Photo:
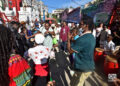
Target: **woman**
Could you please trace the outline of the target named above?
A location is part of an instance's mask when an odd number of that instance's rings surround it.
[[[30,69],[30,67],[24,59],[19,55],[14,52],[16,52],[15,45],[16,45],[14,39],[12,32],[11,33],[10,29],[7,28],[2,25],[0,25],[0,86],[23,86],[23,85],[27,86],[25,85],[29,86],[31,85],[30,82],[31,77],[29,73]]]
[[[51,50],[47,47],[43,45],[43,44],[45,37],[41,34],[37,34],[35,37],[35,47],[29,49],[28,52],[29,57],[32,59],[35,65],[34,69],[35,71],[33,81],[33,86],[46,86],[47,82],[48,74],[49,74],[48,61],[48,57],[50,56],[50,52]]]

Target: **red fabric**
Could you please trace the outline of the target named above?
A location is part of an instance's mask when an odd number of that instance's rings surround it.
[[[35,75],[38,76],[48,76],[48,63],[44,64],[35,65]]]
[[[62,27],[60,34],[60,39],[61,37],[62,41],[67,41],[67,37],[69,30],[70,30],[68,26],[64,26],[66,27]],[[64,30],[65,28],[65,35],[64,33],[63,29]]]
[[[16,86],[16,83],[12,80],[10,80],[10,82],[9,86]]]
[[[9,69],[9,76],[12,78],[16,77],[21,74],[24,70],[30,68],[30,67],[25,60],[23,60],[19,62],[15,64],[14,64],[10,67],[9,67],[8,71]],[[25,67],[26,68],[23,67],[19,67],[19,65],[23,65],[24,63]],[[15,69],[17,70],[14,70]]]
[[[104,63],[104,73],[107,75],[111,73],[113,73],[117,74],[118,73],[118,69],[119,69],[118,63],[116,63],[108,61],[105,60]]]
[[[15,55],[11,57],[10,56],[9,63],[8,74],[10,78],[10,82],[9,86],[16,86],[16,83],[12,80],[17,77],[21,74],[26,70],[30,68],[30,67],[26,61],[25,62],[25,58],[24,60],[20,55]],[[23,67],[23,65],[24,65],[24,66]]]

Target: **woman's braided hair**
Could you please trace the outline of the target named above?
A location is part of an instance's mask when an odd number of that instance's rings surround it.
[[[14,43],[14,38],[12,32],[10,31],[11,30],[6,27],[2,25],[0,25],[0,86],[9,86],[9,82],[10,80],[8,74],[8,63],[10,56],[11,52],[12,53],[13,48],[15,41]]]

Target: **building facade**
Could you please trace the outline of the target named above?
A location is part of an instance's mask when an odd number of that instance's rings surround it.
[[[13,16],[17,16],[15,17],[18,18],[19,21],[29,21],[27,20],[31,21],[35,21],[37,18],[38,22],[40,20],[45,20],[45,17],[46,19],[48,12],[48,10],[47,5],[46,7],[42,1],[32,0],[2,0],[4,1],[0,1],[0,12],[5,13],[5,15],[9,18],[7,19],[11,20]],[[5,10],[2,9],[3,5],[5,8]]]

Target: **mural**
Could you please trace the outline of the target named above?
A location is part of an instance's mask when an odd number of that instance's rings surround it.
[[[101,3],[97,5],[93,5],[90,7],[83,10],[82,13],[85,14],[90,17],[93,18],[95,24],[96,23],[103,22],[108,23],[109,20],[111,16],[111,14],[116,2],[116,0],[104,0],[104,2],[101,2]],[[100,17],[100,18],[99,19],[99,17]],[[105,19],[104,20],[104,18],[105,18]]]

